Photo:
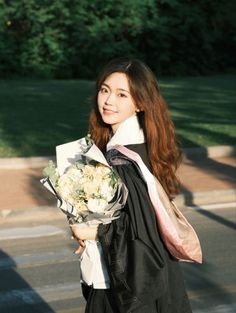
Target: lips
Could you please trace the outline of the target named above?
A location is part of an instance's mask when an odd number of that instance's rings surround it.
[[[103,108],[103,113],[106,114],[113,114],[118,112],[110,109],[107,109]]]

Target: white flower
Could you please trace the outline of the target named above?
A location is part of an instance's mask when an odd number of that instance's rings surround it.
[[[104,164],[97,161],[99,155],[99,160],[102,152],[94,144],[94,151],[91,150],[90,158],[84,154],[78,153],[78,161],[72,164],[65,169],[63,175],[58,169],[52,160],[44,171],[47,178],[43,180],[48,189],[59,199],[58,204],[62,211],[68,215],[72,222],[79,223],[107,223],[114,219],[113,214],[119,209],[124,206],[128,192],[124,184],[120,181],[118,176],[108,164],[104,160]],[[86,145],[79,143],[82,153],[89,151],[91,142],[87,143]],[[123,203],[120,202],[123,197]]]
[[[87,205],[89,210],[90,211],[96,213],[102,213],[104,212],[106,207],[107,207],[107,201],[106,201],[102,199],[94,199],[90,198],[88,201]]]
[[[58,187],[57,189],[61,197],[67,199],[67,198],[71,192],[73,188],[73,184],[71,178],[65,175],[63,175],[59,178],[58,183]]]
[[[86,204],[84,202],[80,201],[76,203],[74,204],[76,205],[74,205],[77,211],[77,212],[86,211],[88,210],[88,208]]]
[[[94,173],[94,166],[90,165],[85,165],[83,169],[83,173],[85,176],[92,177]]]
[[[83,185],[83,189],[87,197],[88,198],[92,197],[95,194],[97,194],[99,186],[95,183],[97,182],[91,181],[88,182]]]
[[[100,185],[100,193],[102,198],[106,199],[107,202],[111,201],[114,196],[115,192],[111,186],[109,182],[104,180]]]
[[[81,178],[82,176],[83,178],[83,175],[82,170],[77,169],[75,166],[71,166],[71,168],[70,166],[66,172],[66,174],[63,174],[68,176],[73,180],[77,180]]]
[[[108,167],[98,163],[96,166],[95,170],[96,172],[96,176],[101,176],[103,177],[108,175],[111,171],[112,170]]]
[[[77,217],[76,216],[77,222],[81,216],[80,214],[83,212],[95,212],[100,214],[104,213],[109,203],[113,198],[116,192],[117,187],[116,183],[114,186],[114,177],[111,176],[112,172],[111,168],[100,163],[95,164],[97,165],[85,164],[79,162],[67,168],[64,174],[58,179],[56,188],[58,193],[62,199],[66,202],[71,204],[75,208]]]

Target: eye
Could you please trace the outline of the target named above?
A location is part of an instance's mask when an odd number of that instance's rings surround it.
[[[100,90],[101,93],[104,94],[108,93],[108,89],[105,87],[101,87]]]
[[[127,95],[123,93],[119,93],[118,96],[122,98],[127,98]]]

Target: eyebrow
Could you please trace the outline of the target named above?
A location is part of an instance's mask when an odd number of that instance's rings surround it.
[[[117,90],[123,91],[129,93],[131,93],[129,91],[122,88],[117,88]],[[102,87],[103,85],[109,88],[110,89],[111,89],[110,86],[105,83],[104,84],[103,82]]]

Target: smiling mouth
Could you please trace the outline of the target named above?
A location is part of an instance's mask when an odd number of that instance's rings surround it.
[[[108,109],[103,108],[104,115],[105,114],[113,114],[118,112],[116,111],[115,111]]]

